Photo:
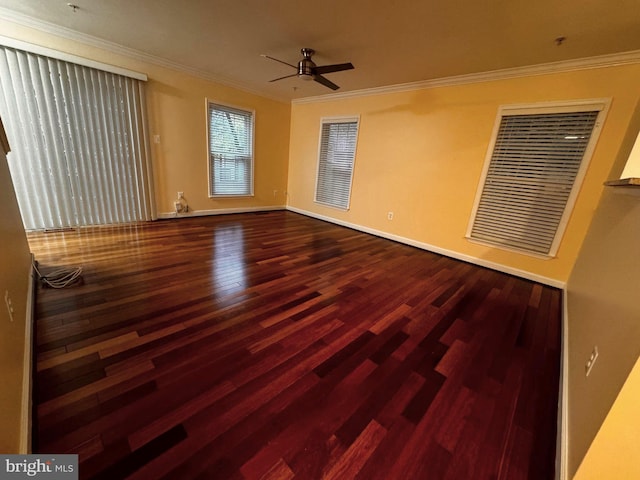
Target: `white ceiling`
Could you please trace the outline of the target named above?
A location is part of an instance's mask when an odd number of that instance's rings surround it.
[[[268,80],[295,72],[289,67],[259,56],[266,54],[295,65],[300,58],[300,47],[316,49],[315,61],[318,65],[353,62],[355,70],[327,74],[327,78],[341,86],[340,92],[408,83],[453,76],[640,50],[640,0],[326,0],[314,2],[301,0],[69,0],[80,7],[75,12],[67,6],[67,0],[0,0],[0,17],[30,17],[104,40],[196,70],[205,75],[273,97],[289,99],[334,93],[316,82],[304,82],[296,77],[272,83]],[[559,47],[554,40],[561,36],[567,38]]]

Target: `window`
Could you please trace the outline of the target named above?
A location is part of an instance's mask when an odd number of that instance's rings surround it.
[[[253,144],[254,112],[208,102],[209,185],[209,196],[253,196]]]
[[[321,125],[321,134],[315,200],[318,203],[346,210],[349,208],[358,126],[358,118],[342,118],[338,119],[323,119]]]
[[[7,157],[25,229],[32,230],[142,221],[155,218],[153,183],[148,147],[144,81],[9,47],[0,47],[0,114],[5,122],[12,151]]]
[[[481,242],[529,253],[550,256],[555,255],[601,127],[609,102],[600,101],[571,103],[552,106],[504,107],[500,109],[466,237]]]

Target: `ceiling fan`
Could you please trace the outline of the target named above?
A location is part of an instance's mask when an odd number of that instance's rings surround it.
[[[330,81],[322,75],[324,74],[353,69],[354,67],[351,63],[347,63],[319,66],[314,63],[311,58],[315,51],[310,48],[301,48],[303,59],[299,61],[297,66],[291,64],[281,60],[262,54],[261,56],[289,66],[297,70],[297,73],[277,78],[269,81],[273,82],[296,76],[304,80],[313,80],[333,90],[337,90],[339,86]]]

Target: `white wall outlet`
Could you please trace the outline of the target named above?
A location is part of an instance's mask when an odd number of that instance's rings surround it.
[[[599,355],[598,348],[597,346],[594,346],[592,351],[585,365],[585,376],[589,376],[594,365]]]
[[[387,219],[389,220],[393,220],[394,216],[394,212],[390,211],[387,214]]]
[[[180,191],[177,192],[178,197],[177,198],[179,199],[183,199],[184,197],[184,192]]]
[[[160,135],[156,135],[158,134],[154,135],[153,134],[153,139],[155,144],[160,144]]]
[[[5,302],[9,314],[9,318],[12,323],[14,320],[13,316],[14,310],[11,299],[9,295],[9,291],[7,289],[5,292]]]

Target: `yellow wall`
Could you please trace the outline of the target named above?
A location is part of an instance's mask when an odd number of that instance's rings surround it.
[[[5,36],[143,73],[148,74],[147,95],[150,135],[160,135],[160,144],[151,143],[156,191],[156,200],[158,213],[173,212],[178,190],[182,191],[191,209],[204,211],[217,209],[274,207],[284,205],[287,175],[290,105],[219,84],[181,72],[110,52],[5,21],[0,19],[0,29]],[[207,117],[205,98],[218,102],[255,111],[255,197],[212,199],[208,198],[206,121]]]
[[[575,480],[628,480],[640,478],[640,457],[637,452],[640,444],[640,414],[638,410],[638,404],[640,397],[640,360],[638,360],[605,420],[575,476]]]
[[[289,175],[289,205],[305,211],[420,242],[561,282],[567,280],[602,190],[602,183],[607,176],[639,95],[640,65],[633,65],[515,79],[308,103],[296,103],[292,106]],[[505,104],[561,101],[610,97],[613,101],[574,210],[556,258],[546,260],[471,243],[464,238],[498,107]],[[320,117],[361,115],[350,210],[345,212],[313,203],[318,150]],[[387,220],[387,211],[394,211],[394,220]]]
[[[0,453],[18,453],[21,427],[23,365],[27,311],[27,295],[30,278],[31,259],[28,245],[11,180],[4,150],[0,148],[0,224],[0,293],[2,297],[2,304],[0,308],[0,378],[2,386],[0,390]],[[11,321],[4,299],[5,291],[9,293],[14,308],[13,321]]]
[[[640,284],[640,188],[626,187],[606,187],[570,277],[567,288],[567,311],[569,351],[569,396],[569,472],[575,472],[583,457],[640,353],[640,304],[638,300],[638,288]],[[640,428],[640,400],[636,374],[628,379],[629,388],[624,398],[635,395],[635,410],[615,404],[611,412],[613,419],[605,431],[615,431],[622,415],[627,415],[623,422],[630,433]],[[614,179],[619,177],[640,127],[640,102],[635,102],[636,110],[617,155],[609,178]],[[596,460],[589,461],[581,468],[582,478],[589,478],[605,465],[605,458],[599,453],[594,453]],[[608,460],[611,469],[621,469],[626,461],[632,469],[638,467],[638,459],[630,457],[622,461],[612,457]],[[584,366],[594,346],[598,346],[599,356],[589,376],[585,376]],[[596,452],[602,452],[603,444],[611,435],[605,434],[594,446]],[[606,475],[598,478],[638,478],[630,474],[625,476]],[[622,439],[627,433],[623,428],[619,433]],[[638,449],[637,443],[632,448]]]

